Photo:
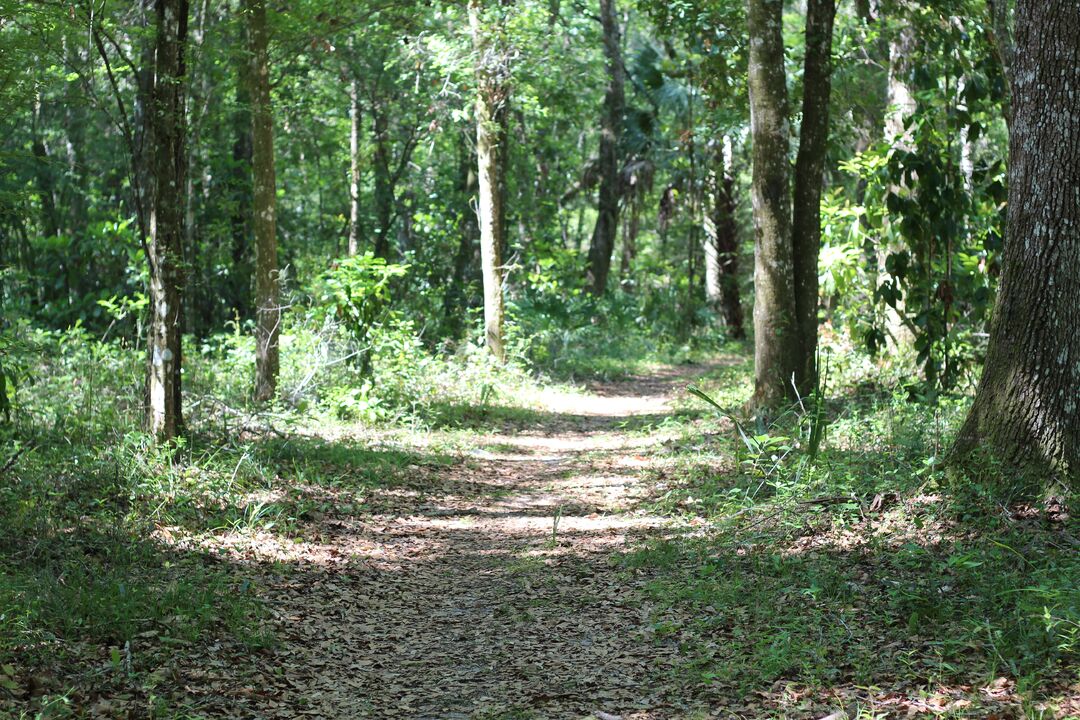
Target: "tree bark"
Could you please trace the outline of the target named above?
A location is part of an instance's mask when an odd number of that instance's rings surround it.
[[[238,63],[236,86],[236,107],[232,123],[234,136],[231,155],[230,175],[227,184],[229,193],[231,237],[231,262],[229,288],[231,308],[239,319],[250,318],[252,289],[251,284],[252,267],[251,258],[252,216],[251,209],[253,205],[251,172],[253,157],[250,81],[251,64],[245,56],[243,62]],[[249,45],[246,23],[241,23],[241,32],[244,47]]]
[[[250,70],[252,109],[254,227],[255,243],[256,364],[255,399],[261,402],[271,399],[275,393],[279,370],[279,340],[281,319],[276,229],[276,186],[268,52],[269,34],[264,0],[246,0],[246,11],[249,27],[252,66]]]
[[[503,49],[501,38],[492,38],[488,20],[484,16],[481,0],[470,0],[469,15],[476,61],[477,95],[476,106],[478,182],[478,220],[481,242],[481,259],[484,293],[485,345],[498,362],[505,361],[503,333],[504,310],[502,249],[505,241],[505,180],[502,176],[504,165],[499,156],[505,151],[506,131],[506,107],[509,95],[509,60]]]
[[[818,264],[821,236],[820,206],[829,133],[829,100],[831,89],[831,50],[836,0],[808,0],[806,13],[804,79],[800,140],[796,162],[793,210],[793,257],[796,321],[799,343],[799,356],[795,371],[795,382],[801,394],[808,395],[816,386],[816,366],[818,323]]]
[[[755,233],[755,295],[754,318],[755,340],[755,390],[750,406],[765,408],[778,406],[790,393],[790,382],[799,358],[793,276],[793,250],[791,236],[791,202],[788,151],[790,131],[787,113],[788,106],[782,33],[782,0],[748,0],[748,26],[750,41],[748,79],[753,147],[752,196]]]
[[[630,275],[637,252],[637,239],[640,227],[640,203],[635,199],[629,199],[627,208],[629,215],[624,222],[624,233],[620,269],[620,276],[625,279]]]
[[[623,69],[619,24],[614,0],[600,0],[600,15],[608,76],[600,134],[598,214],[588,254],[587,283],[591,293],[598,296],[605,292],[617,234],[621,186],[619,152],[625,101]]]
[[[32,153],[35,159],[34,168],[35,180],[41,204],[41,224],[42,234],[47,237],[57,237],[60,233],[60,220],[56,200],[57,196],[55,174],[53,168],[53,162],[40,130],[41,120],[41,111],[40,104],[35,104],[32,125]]]
[[[477,181],[476,174],[477,161],[472,152],[469,144],[463,140],[459,145],[458,192],[466,211],[460,212],[458,225],[459,241],[453,263],[452,274],[443,299],[443,326],[450,337],[457,338],[461,333],[466,286],[475,264],[479,231],[476,215],[467,204],[476,190]]]
[[[1001,279],[991,327],[987,358],[972,408],[952,451],[953,464],[960,464],[979,449],[995,459],[1006,472],[1028,478],[1044,478],[1055,475],[1075,486],[1080,479],[1080,312],[1080,170],[1080,115],[1076,112],[1073,93],[1080,85],[1080,5],[1073,0],[1021,0],[1017,5],[1010,133],[1008,238],[1003,253]]]
[[[991,41],[1000,62],[1005,80],[1005,96],[1003,106],[1003,115],[1007,125],[1011,125],[1012,115],[1012,100],[1013,68],[1015,64],[1015,48],[1012,30],[1009,20],[1009,0],[988,0],[989,11],[991,18]]]
[[[885,129],[886,140],[894,141],[902,139],[902,143],[906,146],[910,144],[910,135],[905,128],[906,119],[916,112],[916,101],[907,80],[912,70],[911,57],[916,47],[916,37],[914,27],[904,25],[889,42],[889,58]]]
[[[182,432],[181,343],[183,324],[182,309],[184,216],[182,194],[185,186],[186,164],[185,84],[186,80],[185,53],[188,19],[188,0],[155,0],[156,34],[148,124],[152,151],[152,196],[149,213],[150,315],[147,346],[148,351],[146,429],[162,441],[172,440]]]
[[[394,191],[390,166],[390,138],[389,123],[385,108],[376,106],[372,108],[372,127],[374,143],[374,197],[377,232],[374,250],[376,256],[388,260],[390,256],[390,233],[393,220]]]
[[[712,210],[705,222],[705,246],[706,296],[714,309],[719,311],[727,328],[728,336],[734,339],[745,338],[744,316],[738,286],[738,242],[737,225],[735,219],[734,178],[730,170],[731,157],[730,139],[726,136],[717,149],[711,180]]]
[[[62,203],[68,207],[67,232],[71,239],[75,256],[89,263],[93,262],[93,253],[82,254],[79,249],[87,230],[87,199],[88,195],[84,165],[86,161],[86,131],[88,120],[87,106],[77,83],[68,83],[65,93],[64,123],[67,166],[66,192],[62,194]],[[79,49],[83,44],[67,36],[64,43],[69,67],[85,67],[85,53]],[[90,266],[79,268],[72,280],[76,295],[82,295],[85,279],[94,278],[97,274],[94,267]]]
[[[350,80],[349,90],[350,110],[350,183],[349,187],[350,207],[348,239],[348,256],[354,256],[358,253],[359,245],[360,202],[359,197],[360,175],[360,153],[361,113],[359,99],[359,85],[355,77]]]

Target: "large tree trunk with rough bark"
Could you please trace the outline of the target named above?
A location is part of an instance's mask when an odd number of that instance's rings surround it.
[[[790,130],[787,113],[788,101],[785,74],[781,0],[749,0],[748,25],[750,40],[748,80],[753,148],[752,195],[755,236],[755,295],[754,318],[755,342],[755,391],[750,404],[755,407],[775,407],[789,395],[790,382],[799,358],[796,329],[791,230],[790,170],[788,156]]]
[[[621,182],[619,151],[625,101],[623,70],[619,24],[614,0],[600,0],[600,15],[608,75],[608,84],[605,95],[600,137],[598,214],[588,255],[587,281],[589,289],[594,295],[602,295],[605,291],[618,229]]]
[[[150,269],[150,315],[147,346],[148,352],[145,425],[148,431],[164,442],[172,440],[182,432],[181,357],[184,212],[182,193],[185,186],[186,163],[185,88],[186,77],[185,58],[188,18],[188,0],[156,0],[156,36],[148,121],[152,163],[148,250]]]
[[[796,322],[799,345],[799,356],[795,371],[795,382],[801,394],[809,394],[815,386],[818,325],[818,263],[821,235],[820,204],[829,131],[829,100],[831,89],[831,50],[836,0],[808,0],[806,13],[804,79],[800,140],[795,168],[792,235]]]
[[[985,367],[972,408],[953,449],[953,462],[959,464],[979,450],[1002,464],[1003,471],[1031,478],[1060,477],[1076,486],[1080,478],[1080,218],[1080,114],[1076,112],[1075,93],[1080,85],[1080,4],[1074,0],[1021,0],[1017,5],[1010,136],[1008,227],[999,290],[994,312]]]
[[[255,242],[256,367],[255,400],[268,401],[275,394],[279,368],[279,341],[281,317],[279,294],[279,273],[277,257],[276,220],[276,186],[270,89],[268,45],[269,38],[264,0],[245,0],[251,46],[251,88],[252,108],[254,228]]]
[[[504,316],[502,251],[505,241],[505,180],[503,173],[505,165],[500,156],[506,151],[507,119],[507,106],[509,95],[509,58],[503,47],[505,41],[501,36],[500,19],[493,21],[486,17],[480,0],[470,0],[469,13],[476,63],[477,94],[476,107],[476,144],[478,175],[478,222],[480,231],[481,259],[484,295],[485,346],[500,363],[505,360],[503,329]]]

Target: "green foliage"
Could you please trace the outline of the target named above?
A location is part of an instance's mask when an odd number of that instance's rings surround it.
[[[934,397],[969,382],[981,357],[995,288],[1004,227],[1005,169],[998,153],[992,151],[1004,129],[1000,113],[1002,87],[998,62],[982,33],[949,22],[928,7],[911,11],[920,36],[916,54],[908,60],[912,72],[903,78],[916,100],[916,111],[905,118],[901,134],[840,165],[858,179],[864,199],[860,205],[837,193],[824,204],[824,242],[821,287],[838,306],[837,313],[872,354],[898,343],[893,317],[909,336],[922,382],[907,384],[912,396]],[[878,306],[873,315],[865,313],[868,299]]]
[[[508,363],[496,363],[482,345],[473,113],[477,65],[464,3],[296,2],[268,8],[283,296],[279,397],[267,406],[249,403],[253,368],[251,115],[242,18],[229,3],[193,3],[186,94],[189,185],[174,192],[184,211],[184,401],[188,436],[163,449],[141,432],[148,274],[138,217],[146,158],[130,156],[143,140],[136,118],[149,30],[122,4],[0,2],[0,177],[0,660],[45,657],[97,643],[114,671],[133,672],[122,648],[134,637],[269,643],[258,594],[236,554],[210,564],[199,550],[222,540],[300,543],[318,515],[393,512],[401,498],[507,492],[504,486],[425,474],[455,463],[469,431],[531,430],[553,418],[542,398],[574,392],[554,381],[639,374],[657,363],[707,360],[716,365],[672,412],[620,420],[624,433],[676,435],[656,450],[656,492],[644,509],[686,520],[689,532],[647,542],[624,557],[626,572],[650,572],[655,638],[677,644],[694,679],[733,696],[781,680],[824,688],[873,683],[884,669],[920,683],[1007,674],[1032,687],[1080,663],[1080,606],[1074,520],[1023,503],[1019,480],[992,487],[975,466],[946,477],[939,468],[983,355],[1005,226],[1005,85],[982,5],[971,0],[839,8],[820,277],[823,344],[836,349],[814,392],[778,418],[745,420],[736,412],[752,391],[750,357],[728,341],[703,295],[701,246],[719,148],[729,142],[741,260],[751,256],[745,9],[731,0],[639,0],[620,4],[627,98],[619,152],[624,190],[615,287],[601,298],[585,293],[585,257],[594,223],[599,111],[608,72],[590,4],[523,0],[487,8],[510,76],[503,178]],[[791,4],[783,22],[793,112],[802,90],[803,10]],[[904,82],[916,101],[899,137],[882,138],[889,80]],[[339,260],[351,222],[350,160],[358,160],[356,233],[361,254]],[[565,549],[577,534],[559,504],[546,549]],[[400,450],[400,434],[447,430],[423,451]],[[682,624],[662,615],[672,605],[690,606],[695,620]],[[908,57],[890,59],[889,43],[913,36]],[[750,273],[745,262],[737,283],[749,298]],[[348,107],[357,102],[355,153]],[[13,675],[0,666],[0,694]],[[360,442],[375,427],[380,445]]]
[[[29,354],[29,348],[26,343],[15,337],[11,329],[0,326],[0,414],[5,422],[10,422],[17,384],[21,375],[25,372],[25,363]]]
[[[370,335],[373,329],[391,317],[391,280],[406,275],[408,265],[391,264],[369,252],[361,255],[340,260],[325,275],[316,291],[317,302],[324,310],[333,314],[355,341],[357,348],[358,363],[366,372],[370,364]]]

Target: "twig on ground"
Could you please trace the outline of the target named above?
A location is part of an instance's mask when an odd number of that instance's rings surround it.
[[[26,452],[35,449],[36,445],[31,444],[18,448],[15,452],[5,463],[0,469],[0,476],[4,475],[14,467],[20,457]]]

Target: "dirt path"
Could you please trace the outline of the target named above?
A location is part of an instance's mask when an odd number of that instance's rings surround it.
[[[611,555],[642,535],[658,531],[663,521],[633,509],[646,459],[638,454],[663,438],[624,430],[628,420],[664,416],[671,396],[706,368],[689,366],[650,377],[593,385],[588,395],[552,397],[543,426],[519,433],[479,434],[462,463],[436,470],[432,481],[449,491],[401,498],[396,513],[367,518],[323,520],[316,541],[297,542],[286,558],[301,569],[269,589],[268,606],[273,608],[279,645],[269,663],[261,659],[244,685],[228,693],[251,713],[264,717],[391,718],[582,718],[598,712],[626,719],[686,717],[674,670],[677,648],[656,642],[640,592],[642,584],[612,562]]]

